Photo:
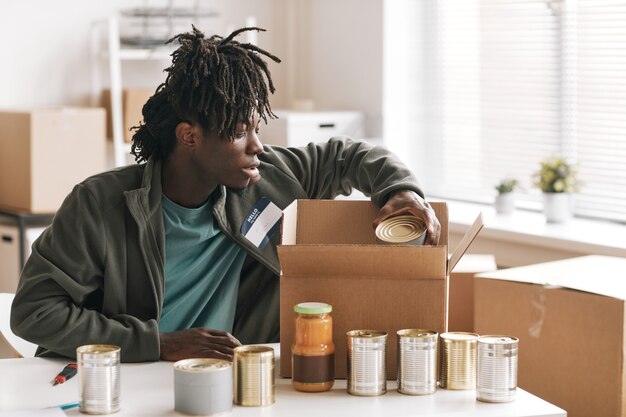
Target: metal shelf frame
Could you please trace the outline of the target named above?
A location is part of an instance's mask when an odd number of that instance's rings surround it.
[[[163,46],[147,48],[123,47],[120,40],[119,25],[118,17],[113,16],[104,21],[97,22],[93,25],[91,42],[92,54],[91,60],[92,72],[92,104],[97,107],[103,84],[103,78],[100,68],[103,59],[108,60],[111,101],[112,136],[114,152],[114,164],[116,168],[127,164],[126,159],[131,149],[131,144],[124,142],[123,111],[123,93],[122,62],[126,60],[132,61],[161,60],[169,59],[171,53],[173,49]],[[106,35],[106,48],[103,48],[103,31]]]

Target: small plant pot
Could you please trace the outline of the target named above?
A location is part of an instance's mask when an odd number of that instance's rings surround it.
[[[509,214],[513,212],[515,208],[515,193],[512,192],[508,193],[498,194],[495,199],[494,205],[495,209],[498,214]]]
[[[572,193],[543,193],[544,209],[544,213],[547,223],[564,223],[569,221],[572,216]]]

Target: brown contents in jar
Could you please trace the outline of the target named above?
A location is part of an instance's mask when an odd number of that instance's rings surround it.
[[[331,307],[327,305],[328,312],[313,314],[304,314],[303,311],[308,311],[305,307],[314,303],[303,303],[296,306],[295,335],[295,342],[292,348],[292,365],[293,373],[292,384],[296,390],[308,392],[317,392],[330,390],[334,384],[334,346],[332,338],[332,317],[330,313]],[[299,309],[298,306],[305,306]]]

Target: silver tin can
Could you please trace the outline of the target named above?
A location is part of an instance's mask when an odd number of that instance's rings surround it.
[[[440,387],[453,390],[464,390],[475,389],[476,385],[476,363],[477,341],[478,335],[474,333],[460,332],[449,332],[440,334]]]
[[[271,347],[261,346],[241,346],[234,349],[233,371],[234,377],[233,383],[234,389],[234,403],[243,406],[265,406],[273,404],[275,399],[274,394],[274,351]]]
[[[76,352],[77,358],[77,369],[79,381],[79,411],[87,414],[111,414],[120,410],[120,347],[112,345],[85,345],[77,348]]]
[[[510,402],[515,399],[517,384],[518,358],[518,339],[510,336],[486,335],[478,338],[478,354],[476,399],[487,402]]]
[[[400,393],[412,395],[423,395],[432,394],[436,391],[437,381],[436,366],[437,368],[437,355],[438,333],[434,331],[419,329],[404,329],[397,332],[398,340],[398,347],[397,366],[398,370],[397,379],[397,389]]]
[[[233,378],[231,362],[219,359],[200,358],[198,359],[187,359],[179,361],[174,364],[174,381],[175,411],[187,414],[212,416],[232,411],[233,397]]]
[[[375,232],[378,242],[387,244],[406,245],[423,245],[426,237],[426,228],[424,222],[420,219],[414,216],[406,215],[401,215],[386,219],[377,226]]]
[[[385,365],[386,355],[386,346],[387,332],[372,330],[355,330],[347,332],[347,393],[360,396],[374,396],[381,395],[386,393],[386,369]]]

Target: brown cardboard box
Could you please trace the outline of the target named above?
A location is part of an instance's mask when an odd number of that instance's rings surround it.
[[[474,332],[474,278],[475,274],[485,272],[495,271],[497,268],[494,256],[489,254],[466,254],[458,263],[450,273],[449,296],[448,331],[457,331]]]
[[[595,256],[586,256],[533,265],[477,275],[475,282],[475,330],[480,334],[504,334],[519,337],[519,355],[518,386],[566,410],[569,417],[585,417],[596,416],[609,417],[626,416],[626,369],[624,359],[626,286],[623,279],[626,268],[626,258]]]
[[[444,332],[447,326],[447,288],[449,271],[458,261],[482,226],[481,215],[449,259],[447,249],[447,206],[443,203],[431,203],[442,226],[441,246],[398,246],[377,244],[371,223],[380,210],[369,201],[343,200],[297,200],[283,211],[282,244],[277,248],[281,264],[280,299],[281,353],[281,376],[291,377],[291,347],[294,329],[294,305],[301,302],[318,301],[330,303],[333,307],[333,329],[335,349],[335,377],[346,378],[346,332],[359,329],[381,330],[388,332],[386,362],[387,377],[393,380],[396,376],[397,331],[404,328],[423,328]]]
[[[51,108],[21,111],[0,110],[0,205],[32,212],[53,212],[57,210],[66,196],[75,185],[89,176],[104,170],[106,162],[105,119],[105,111],[101,108]]]
[[[122,105],[124,140],[131,143],[134,132],[129,129],[132,127],[137,126],[143,121],[142,110],[144,105],[147,101],[155,92],[155,88],[129,88],[122,91]],[[102,99],[101,104],[107,111],[107,138],[112,138],[113,136],[110,89],[105,89],[102,93]]]

